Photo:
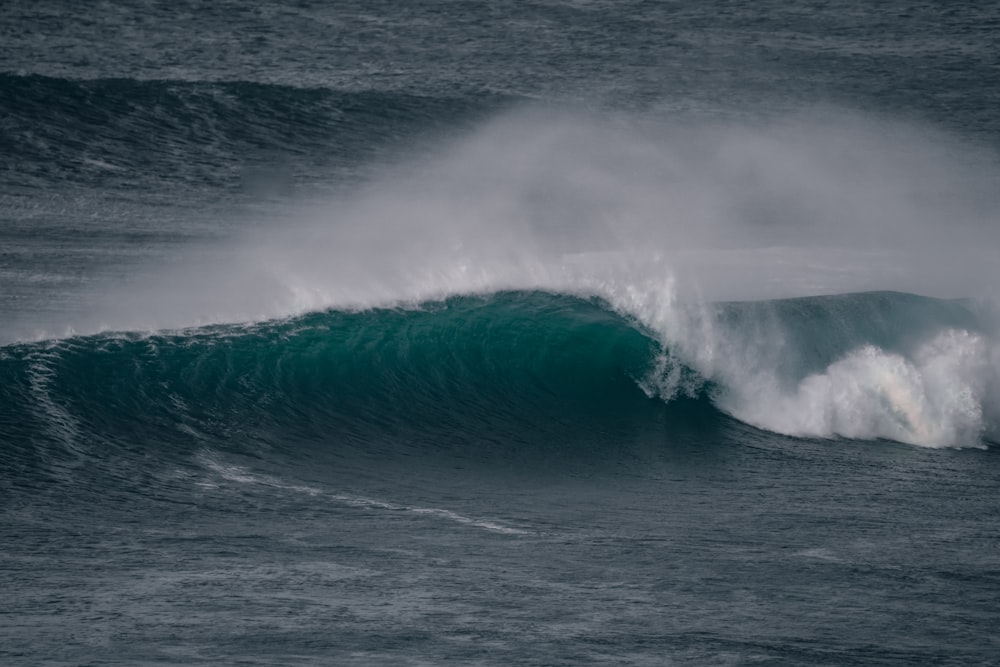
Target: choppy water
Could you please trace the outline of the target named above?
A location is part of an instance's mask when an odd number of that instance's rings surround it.
[[[106,3],[87,8],[56,1],[0,7],[0,596],[0,660],[11,665],[359,664],[990,665],[1000,660],[998,640],[1000,343],[997,323],[1000,13],[987,4],[532,2],[507,3]]]

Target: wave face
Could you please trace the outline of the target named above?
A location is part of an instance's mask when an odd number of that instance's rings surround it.
[[[653,355],[655,343],[623,319],[592,301],[538,293],[512,293],[483,298],[455,298],[416,310],[376,310],[358,313],[332,312],[243,327],[226,326],[151,336],[99,336],[5,348],[3,364],[4,421],[22,441],[48,440],[69,449],[90,442],[168,442],[186,449],[207,444],[227,450],[226,441],[286,448],[289,441],[307,440],[336,448],[371,447],[392,437],[430,442],[470,437],[515,442],[538,429],[551,432],[556,420],[572,420],[596,412],[604,422],[614,421],[617,410],[642,410],[647,400],[635,384]]]
[[[601,446],[652,431],[667,439],[688,427],[735,418],[762,429],[804,437],[886,438],[924,446],[981,446],[993,433],[999,355],[983,319],[966,304],[895,293],[875,293],[677,308],[666,318],[626,312],[601,299],[533,291],[449,298],[414,309],[376,309],[357,312],[332,311],[259,324],[218,326],[151,335],[109,334],[6,346],[0,358],[1,424],[15,446],[4,451],[18,467],[88,459],[89,451],[142,450],[155,446],[158,456],[188,456],[201,448],[249,453],[278,448],[296,457],[316,449],[344,456],[401,447],[499,450],[575,439],[581,448],[596,433]]]

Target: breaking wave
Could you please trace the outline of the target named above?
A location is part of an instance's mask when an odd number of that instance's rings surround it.
[[[153,334],[104,334],[5,346],[0,357],[1,423],[14,442],[50,442],[70,456],[101,443],[140,448],[151,442],[171,442],[179,451],[202,447],[286,447],[295,442],[361,449],[394,440],[522,442],[595,430],[608,434],[656,419],[666,409],[675,421],[689,418],[736,419],[761,429],[801,437],[887,439],[930,447],[982,447],[994,433],[1000,354],[986,317],[971,304],[889,292],[688,306],[675,302],[654,312],[625,308],[601,298],[534,291],[512,291],[427,302],[418,307],[325,312],[254,324],[216,326]]]

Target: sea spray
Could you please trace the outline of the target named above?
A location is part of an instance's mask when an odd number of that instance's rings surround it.
[[[680,394],[692,395],[707,386],[717,408],[743,421],[773,432],[810,437],[884,438],[928,447],[957,446],[976,447],[996,433],[997,387],[1000,376],[995,335],[960,304],[905,295],[876,293],[755,303],[718,304],[698,309],[676,307],[671,318],[658,317],[663,350],[642,385],[646,392],[669,400]]]
[[[995,255],[997,198],[991,186],[992,163],[952,138],[923,128],[853,114],[805,113],[767,122],[642,120],[623,114],[590,116],[562,111],[527,109],[504,114],[440,142],[437,149],[378,170],[366,183],[328,200],[305,202],[242,234],[225,237],[212,247],[180,248],[162,266],[152,266],[122,285],[95,284],[89,312],[27,330],[34,336],[105,330],[152,330],[217,323],[261,321],[329,308],[357,309],[419,303],[456,295],[529,288],[569,293],[620,294],[672,276],[681,300],[763,299],[890,289],[943,297],[983,296],[1000,273]]]

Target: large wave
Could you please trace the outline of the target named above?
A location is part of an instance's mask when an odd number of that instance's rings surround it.
[[[87,313],[4,335],[9,339],[64,337],[71,342],[50,344],[61,369],[19,351],[4,387],[12,405],[59,414],[88,414],[52,398],[52,387],[70,377],[66,393],[91,388],[79,401],[106,392],[85,369],[98,349],[116,352],[102,382],[154,392],[150,406],[211,405],[214,394],[191,393],[189,368],[216,373],[198,381],[210,388],[238,379],[245,393],[227,390],[218,410],[227,415],[230,398],[251,407],[257,392],[290,413],[335,414],[344,422],[371,414],[370,423],[448,423],[503,413],[514,423],[533,406],[557,405],[546,398],[585,394],[599,415],[615,396],[634,406],[644,393],[670,402],[686,396],[760,428],[798,436],[886,438],[928,446],[977,446],[992,433],[997,357],[993,326],[958,302],[920,298],[989,295],[998,275],[995,194],[989,186],[993,158],[929,130],[855,115],[803,115],[771,122],[657,122],[618,115],[592,116],[534,109],[506,115],[446,142],[433,154],[387,168],[352,195],[302,208],[268,227],[212,248],[197,248],[120,286],[100,285]],[[85,337],[107,331],[164,331],[186,328],[192,333]],[[142,376],[153,363],[169,370],[167,377],[127,379],[133,365]],[[420,322],[431,332],[416,345],[406,334]],[[601,333],[578,337],[581,326],[596,316]],[[179,391],[161,395],[149,387],[172,386],[183,376]],[[324,372],[310,376],[308,357],[314,354]],[[182,96],[206,104],[198,87]],[[86,86],[33,79],[30,85]],[[193,423],[181,413],[163,423]],[[242,321],[243,328],[212,327]]]
[[[275,447],[303,439],[335,448],[376,446],[385,440],[521,442],[584,430],[615,434],[656,421],[659,410],[672,411],[674,420],[694,418],[708,407],[771,432],[814,437],[885,438],[925,446],[979,446],[994,433],[1000,353],[986,321],[967,304],[891,292],[690,307],[678,303],[656,321],[621,312],[606,301],[540,292],[504,292],[425,303],[421,308],[319,313],[270,323],[218,326],[170,333],[104,335],[7,346],[0,363],[6,435],[19,442],[49,441],[71,452],[90,443],[169,442],[182,449],[199,446]]]

